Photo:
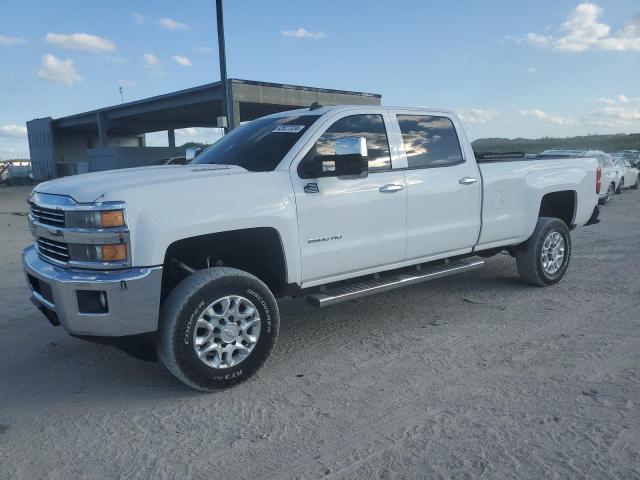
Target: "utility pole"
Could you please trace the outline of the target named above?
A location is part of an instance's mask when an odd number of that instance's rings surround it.
[[[222,105],[222,115],[226,122],[224,129],[225,134],[228,133],[230,125],[227,104],[229,96],[227,79],[226,64],[225,41],[223,19],[223,9],[222,0],[216,0],[217,25],[217,29],[219,53],[219,62],[222,97],[221,101]]]
[[[119,91],[121,98],[121,103],[124,103],[123,94],[123,90],[122,86],[119,87]]]

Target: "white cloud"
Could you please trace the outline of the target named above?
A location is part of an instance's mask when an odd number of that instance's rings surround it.
[[[597,102],[602,103],[608,105],[612,105],[627,104],[631,102],[631,101],[627,96],[620,94],[613,98],[605,97],[601,97],[597,99]],[[634,101],[636,100],[638,99],[634,99]]]
[[[102,51],[114,52],[117,49],[115,44],[111,41],[105,38],[92,35],[85,33],[63,34],[47,33],[45,38],[46,42],[50,43],[65,49],[76,50],[84,50],[97,52]]]
[[[181,129],[175,129],[176,144],[179,145],[189,142],[195,142],[208,144],[215,143],[222,135],[221,129],[215,128],[193,127]],[[161,131],[160,132],[146,133],[146,146],[168,146],[168,139],[166,131]]]
[[[137,82],[136,81],[123,79],[118,81],[118,85],[124,87],[135,87],[137,86]]]
[[[594,48],[612,51],[640,50],[640,16],[636,15],[631,21],[615,34],[611,35],[611,26],[598,21],[603,12],[602,8],[592,2],[584,2],[575,7],[568,15],[566,21],[560,25],[558,37],[554,39],[553,35],[542,35],[535,33],[530,33],[518,40],[520,43],[525,42],[538,47],[551,47],[556,50],[564,52],[582,52]]]
[[[630,123],[626,121],[614,120],[586,120],[583,122],[585,125],[606,128],[618,128],[626,126]]]
[[[568,16],[566,21],[561,25],[560,30],[565,34],[554,43],[554,48],[561,51],[572,52],[578,52],[586,50],[595,45],[602,39],[608,37],[611,29],[608,25],[598,22],[598,18],[602,13],[602,9],[595,4],[586,2],[578,5]]]
[[[293,38],[305,38],[318,39],[323,38],[327,36],[324,32],[311,32],[301,27],[293,30],[282,30],[281,33],[283,36]]]
[[[529,73],[537,73],[538,71],[538,69],[534,67],[530,67],[526,70],[528,74]]]
[[[164,28],[168,30],[189,30],[190,28],[188,25],[174,20],[170,18],[164,18],[160,20],[159,19],[159,24]]]
[[[519,112],[521,116],[526,117],[530,117],[550,123],[556,125],[566,126],[571,125],[576,125],[578,122],[572,119],[567,118],[547,113],[547,112],[537,109],[531,110],[520,110]]]
[[[553,38],[551,35],[541,35],[534,33],[529,33],[516,41],[519,43],[523,43],[524,42],[536,47],[543,47],[549,45],[549,44]]]
[[[22,45],[27,43],[27,42],[26,38],[22,37],[12,37],[8,36],[0,35],[0,45],[6,46],[15,45]]]
[[[59,59],[50,53],[42,57],[42,68],[38,71],[38,75],[42,78],[53,83],[62,83],[68,86],[72,86],[74,84],[83,80],[83,79],[77,72],[75,68],[74,61],[70,59],[64,60]]]
[[[601,98],[597,99],[598,102],[610,105],[614,105],[617,103],[615,99],[610,98],[606,97],[599,97]]]
[[[151,75],[158,76],[164,76],[164,72],[162,68],[162,64],[158,57],[152,53],[144,53],[143,57],[144,61],[144,68],[148,70]]]
[[[144,25],[146,21],[145,17],[141,14],[139,13],[133,12],[132,11],[131,16],[136,24],[140,26]]]
[[[7,138],[25,138],[27,135],[27,128],[21,125],[13,124],[8,125],[0,126],[0,137]]]
[[[611,119],[615,119],[625,121],[636,120],[640,120],[640,108],[627,108],[620,106],[609,106],[597,110],[593,112],[592,111],[592,115]]]
[[[152,53],[145,53],[144,56],[144,61],[146,65],[151,66],[156,66],[160,65],[160,61],[156,55]]]
[[[500,112],[493,110],[485,110],[475,108],[471,109],[460,109],[456,111],[460,119],[464,122],[474,124],[481,124],[486,123],[500,116]]]
[[[172,58],[176,63],[182,66],[186,67],[190,67],[193,65],[192,64],[189,58],[185,56],[179,55],[174,55]]]
[[[212,48],[205,46],[197,46],[196,48],[195,46],[195,51],[199,53],[204,54],[210,55],[215,53],[215,50]]]
[[[175,130],[175,135],[180,136],[188,138],[192,138],[197,137],[201,135],[201,133],[197,128],[193,127],[187,127],[187,128]]]

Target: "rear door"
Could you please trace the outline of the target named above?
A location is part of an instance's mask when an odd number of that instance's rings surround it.
[[[404,158],[408,197],[407,214],[407,260],[458,254],[470,252],[478,240],[481,222],[481,177],[470,147],[466,150],[464,146],[469,142],[460,142],[461,127],[455,117],[444,114],[426,114],[410,110],[393,112],[401,147],[399,155]]]

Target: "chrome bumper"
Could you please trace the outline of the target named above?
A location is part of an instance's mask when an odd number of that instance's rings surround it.
[[[67,269],[53,265],[41,259],[32,245],[22,252],[24,270],[27,276],[27,282],[32,294],[32,300],[54,324],[56,320],[71,334],[78,335],[115,337],[157,331],[162,277],[162,267],[137,268],[104,271]],[[103,313],[82,313],[77,292],[104,292],[106,296],[106,307]]]

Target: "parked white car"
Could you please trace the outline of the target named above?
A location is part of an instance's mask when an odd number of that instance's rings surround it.
[[[624,157],[615,157],[613,160],[618,169],[620,179],[616,193],[622,193],[623,188],[629,188],[638,189],[640,185],[640,177],[638,168],[632,166],[629,161],[624,159]]]
[[[53,324],[61,324],[70,334],[91,338],[151,334],[156,339],[159,358],[176,377],[193,388],[209,390],[230,386],[248,378],[262,366],[274,348],[279,329],[278,297],[303,296],[319,307],[479,268],[486,258],[505,251],[514,257],[520,277],[530,284],[547,287],[561,280],[570,264],[572,228],[597,222],[600,170],[594,158],[541,159],[497,154],[475,155],[458,118],[450,111],[372,106],[314,107],[279,113],[251,121],[230,132],[186,166],[125,169],[67,177],[38,185],[29,199],[29,221],[35,244],[23,251],[23,262],[34,302]]]
[[[599,203],[603,205],[607,205],[611,203],[619,186],[620,178],[620,168],[614,164],[612,158],[604,152],[597,150],[547,150],[538,155],[541,157],[560,158],[587,157],[590,158],[596,158],[601,169],[601,175],[600,180],[601,184],[601,188],[599,192]]]

